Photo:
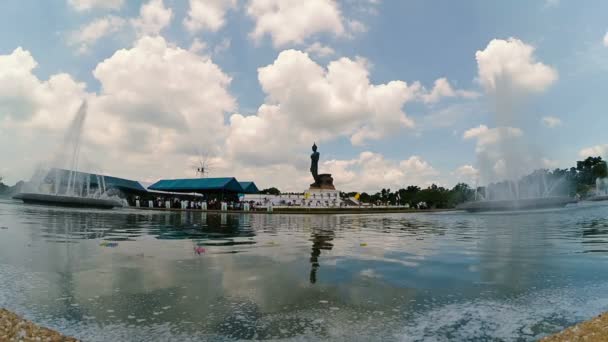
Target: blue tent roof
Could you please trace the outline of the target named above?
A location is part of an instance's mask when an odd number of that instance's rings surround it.
[[[244,193],[249,194],[254,194],[259,193],[259,190],[254,182],[248,182],[239,182],[244,191]]]
[[[115,188],[121,190],[127,190],[139,192],[145,192],[147,191],[139,182],[131,180],[109,176],[99,175],[99,177],[103,177],[105,182],[106,189]],[[46,176],[47,179],[54,179],[57,173],[59,173],[60,181],[63,183],[67,183],[69,177],[70,171],[65,169],[52,168]],[[74,171],[73,176],[77,179],[86,180],[87,175],[89,178],[90,186],[99,186],[98,181],[98,175],[89,173]]]
[[[173,192],[222,192],[243,193],[244,190],[236,179],[232,177],[233,178],[208,178],[186,179],[160,180],[147,188],[151,190]]]

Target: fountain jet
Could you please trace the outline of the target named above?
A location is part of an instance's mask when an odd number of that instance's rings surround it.
[[[31,180],[22,192],[13,197],[27,203],[79,207],[91,207],[109,209],[122,206],[122,202],[107,193],[104,176],[87,174],[78,171],[82,134],[87,115],[87,100],[83,101],[69,127],[66,134],[63,147],[56,157],[54,163],[57,166],[49,169],[42,168],[36,171]],[[91,193],[92,177],[95,177],[97,190]],[[67,168],[61,167],[67,161]],[[66,150],[70,155],[65,155]]]

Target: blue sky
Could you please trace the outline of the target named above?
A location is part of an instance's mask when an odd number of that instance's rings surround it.
[[[184,23],[193,4],[185,0],[124,1],[70,0],[8,0],[0,3],[0,56],[15,57],[14,50],[21,46],[38,64],[32,71],[42,90],[49,79],[58,74],[68,74],[73,83],[85,83],[84,93],[74,90],[69,99],[58,90],[45,95],[15,94],[2,90],[17,81],[1,75],[15,64],[0,63],[0,130],[4,136],[3,146],[12,146],[0,170],[9,182],[23,178],[56,152],[71,116],[81,99],[88,98],[90,108],[84,152],[92,167],[107,173],[144,180],[192,176],[191,165],[199,160],[202,149],[211,161],[216,176],[231,174],[255,180],[263,186],[277,185],[286,190],[304,190],[308,184],[308,156],[313,140],[318,140],[325,168],[345,190],[372,190],[378,187],[416,184],[491,181],[503,174],[484,175],[480,153],[493,160],[488,169],[498,170],[500,152],[492,153],[480,134],[465,138],[466,131],[482,125],[490,131],[505,125],[496,121],[496,98],[506,96],[483,85],[481,72],[475,52],[487,50],[493,39],[509,42],[510,37],[523,44],[507,44],[506,50],[532,48],[527,64],[539,63],[551,69],[556,78],[533,87],[518,88],[511,115],[515,118],[510,126],[521,130],[525,147],[539,164],[530,163],[530,167],[567,167],[587,153],[606,155],[606,97],[602,92],[607,79],[608,48],[603,41],[608,29],[606,1],[544,1],[463,1],[315,0],[296,10],[297,16],[285,19],[289,11],[274,13],[273,20],[286,20],[274,26],[267,26],[257,38],[253,35],[268,8],[252,13],[256,0],[199,0],[204,5],[220,8],[222,25],[191,30]],[[345,104],[326,107],[299,91],[317,83],[288,85],[290,91],[273,86],[301,77],[297,68],[313,63],[326,72],[329,64],[345,57],[367,71],[370,85],[382,85],[394,81],[406,81],[401,109],[410,124],[397,124],[398,112],[391,118],[374,118],[379,103],[397,101],[382,98],[341,111]],[[133,70],[128,63],[134,63],[139,41],[160,38],[164,48],[188,51],[196,39],[207,47],[188,52],[211,64],[215,76],[186,85],[162,104],[155,103],[154,95],[171,85],[146,73],[128,75],[118,81],[117,74]],[[151,29],[137,29],[134,22],[148,20],[140,9],[147,4],[171,13],[168,22],[161,22]],[[124,90],[116,83],[143,78],[134,92],[143,96],[130,107],[107,89]],[[95,21],[110,18],[120,25],[97,36],[74,39]],[[441,96],[435,101],[421,100],[432,92],[435,80],[445,78],[456,95]],[[189,132],[165,131],[162,122],[183,118]],[[243,121],[254,131],[246,134],[231,121],[236,112],[243,118],[258,116],[260,120]],[[14,103],[25,100],[36,113],[19,119]],[[314,43],[334,51],[323,56],[310,51]],[[281,109],[271,117],[261,113],[263,104]],[[168,71],[192,60],[166,60]],[[132,58],[119,63],[117,50],[132,51]],[[278,7],[298,6],[296,1],[271,0]],[[31,150],[32,142],[43,138],[45,148]],[[276,37],[288,30],[292,36],[279,44]],[[516,86],[521,73],[512,70],[510,82]],[[355,144],[353,136],[363,129],[366,137]],[[282,52],[289,50],[308,54],[308,58]],[[218,103],[195,112],[217,96]],[[44,123],[45,115],[65,125]],[[107,67],[96,76],[94,72],[106,60]],[[53,95],[57,97],[52,109],[45,108]],[[492,55],[500,63],[508,64],[510,59]],[[112,126],[125,128],[121,134],[113,134]],[[269,67],[264,82],[259,68]],[[217,87],[204,94],[212,82],[219,82]],[[163,108],[147,118],[150,108]],[[304,25],[287,25],[302,18]],[[191,77],[204,77],[210,72],[203,71]],[[320,111],[316,128],[314,108]],[[353,122],[340,125],[340,117]],[[328,8],[336,10],[335,16],[328,15]],[[170,105],[176,98],[185,103]],[[289,68],[296,58],[301,64]],[[186,106],[184,98],[195,102]],[[311,119],[302,118],[310,111]]]

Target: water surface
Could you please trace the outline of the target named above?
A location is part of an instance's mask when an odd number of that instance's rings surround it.
[[[527,341],[558,331],[563,327],[608,310],[608,206],[597,205],[551,211],[483,215],[462,213],[367,215],[247,215],[155,212],[130,210],[100,211],[30,206],[11,201],[0,201],[0,305],[49,327],[87,341],[167,341],[223,341],[251,339],[297,340],[398,341]]]

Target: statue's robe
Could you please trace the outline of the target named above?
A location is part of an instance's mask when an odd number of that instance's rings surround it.
[[[316,183],[318,183],[318,166],[319,156],[320,156],[319,152],[315,152],[311,154],[311,165],[310,170]]]

